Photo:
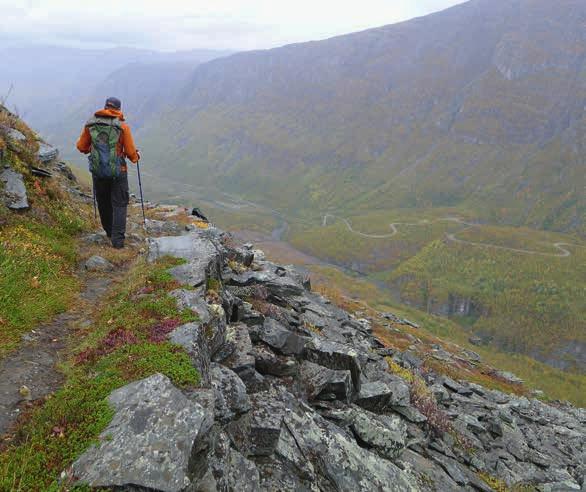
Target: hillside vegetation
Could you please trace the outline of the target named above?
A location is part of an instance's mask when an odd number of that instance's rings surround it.
[[[18,213],[9,211],[0,199],[0,356],[15,348],[24,333],[69,307],[79,289],[79,284],[74,271],[78,258],[75,237],[89,226],[89,207],[73,201],[63,188],[63,177],[48,178],[37,178],[31,174],[30,166],[39,164],[37,157],[39,142],[35,133],[23,122],[0,106],[0,171],[6,166],[23,175],[30,206],[29,210]],[[24,136],[24,140],[13,138],[15,131]],[[3,196],[3,184],[0,180],[0,197]]]
[[[586,36],[583,28],[586,6],[581,0],[475,0],[427,17],[323,41],[294,45],[272,50],[237,54],[198,66],[170,109],[146,121],[142,134],[146,142],[145,155],[155,164],[155,172],[228,190],[280,210],[303,215],[342,208],[355,212],[404,208],[456,207],[488,221],[584,234],[584,136],[586,88]]]
[[[528,388],[544,391],[547,398],[553,399],[568,400],[579,406],[586,406],[586,398],[584,390],[586,386],[586,375],[568,373],[535,360],[525,355],[507,353],[491,347],[480,347],[470,344],[468,331],[454,321],[426,313],[419,309],[403,305],[392,300],[387,290],[377,287],[373,282],[366,279],[348,275],[338,269],[320,266],[309,266],[317,288],[343,306],[363,311],[373,309],[379,312],[391,311],[419,324],[421,328],[417,329],[401,326],[402,331],[426,340],[430,343],[441,343],[437,340],[454,342],[461,346],[479,353],[484,361],[503,370],[510,371],[522,378]],[[498,379],[483,377],[479,373],[465,374],[452,368],[452,375],[458,378],[464,378],[491,387],[498,387]],[[396,339],[391,343],[397,343]]]
[[[484,225],[470,226],[453,215],[453,211],[427,210],[417,215],[406,210],[351,217],[345,222],[340,218],[329,218],[325,227],[292,227],[288,240],[298,249],[329,262],[355,271],[388,288],[388,296],[429,313],[449,317],[466,329],[470,335],[479,335],[497,349],[529,355],[563,369],[584,372],[586,363],[582,355],[586,330],[584,319],[586,293],[584,284],[586,259],[586,243],[578,237],[526,229]]]

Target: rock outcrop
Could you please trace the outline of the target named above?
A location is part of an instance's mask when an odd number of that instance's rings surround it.
[[[29,209],[29,204],[26,189],[22,175],[8,167],[0,172],[0,180],[3,184],[2,196],[5,204],[9,209],[16,210]]]
[[[40,162],[45,163],[51,162],[56,159],[59,155],[59,150],[55,147],[46,143],[41,142],[39,146],[38,158]]]
[[[308,281],[291,267],[280,267],[258,255],[253,262],[250,248],[236,248],[224,233],[212,227],[206,230],[185,231],[181,236],[151,238],[149,260],[172,254],[187,261],[170,272],[185,287],[172,292],[180,306],[197,312],[200,321],[180,326],[168,336],[171,342],[184,347],[201,375],[201,388],[180,391],[165,376],[155,375],[117,390],[109,397],[116,414],[99,441],[73,464],[74,477],[93,486],[125,490],[204,491],[343,491],[492,490],[489,484],[526,485],[542,490],[577,490],[586,485],[586,411],[562,404],[549,404],[499,392],[464,381],[457,381],[421,367],[421,361],[411,353],[388,349],[373,335],[369,322],[351,315],[310,290]],[[389,357],[404,371],[389,372]],[[157,225],[161,234],[176,228]]]

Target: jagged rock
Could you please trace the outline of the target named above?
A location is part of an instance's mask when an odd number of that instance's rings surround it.
[[[27,137],[21,132],[13,128],[4,125],[0,125],[0,130],[6,134],[8,138],[16,141],[23,142],[27,140]]]
[[[197,290],[177,289],[169,293],[170,296],[175,298],[179,309],[189,309],[198,315],[200,322],[206,324],[210,322],[212,318],[209,308],[209,306],[203,297],[203,290]]]
[[[479,354],[471,350],[466,349],[462,349],[462,353],[465,357],[467,359],[472,362],[481,362],[482,358]]]
[[[104,245],[108,244],[109,240],[105,232],[101,233],[95,233],[89,234],[83,237],[82,236],[82,241],[88,244],[93,244]]]
[[[414,407],[410,405],[396,405],[391,407],[392,410],[406,418],[409,421],[416,424],[421,424],[427,422],[428,419],[418,410]]]
[[[455,460],[442,455],[434,451],[429,450],[428,452],[432,459],[437,462],[456,483],[460,486],[464,486],[468,484],[469,480],[461,465]]]
[[[239,298],[235,296],[227,290],[225,290],[221,293],[222,305],[227,317],[227,321],[233,323],[237,323],[242,321],[244,317],[244,308],[243,301]]]
[[[409,405],[410,395],[409,387],[401,378],[394,378],[393,380],[381,381],[374,381],[363,384],[356,398],[356,403],[365,409],[377,412],[381,412],[386,410],[391,407],[398,406],[405,406]]]
[[[402,419],[396,416],[378,415],[363,410],[354,412],[351,427],[359,442],[368,447],[372,448],[382,456],[389,459],[394,459],[398,457],[405,447],[407,435],[406,426]]]
[[[149,250],[148,261],[154,261],[165,256],[170,256],[187,260],[186,264],[176,267],[170,271],[179,283],[196,287],[203,285],[208,278],[220,278],[221,270],[219,251],[210,237],[204,237],[198,232],[194,232],[181,236],[172,236],[149,239]]]
[[[511,372],[503,371],[496,371],[495,376],[507,382],[514,384],[522,384],[524,381],[512,373]]]
[[[39,160],[44,163],[48,163],[58,158],[59,153],[58,149],[48,144],[44,143],[40,143],[39,147],[38,156]]]
[[[441,348],[436,348],[438,349],[433,349],[431,354],[433,358],[445,362],[449,362],[453,361],[453,357],[452,354]]]
[[[380,317],[387,320],[399,323],[402,320],[398,316],[393,313],[389,312],[382,312],[384,313],[380,313]]]
[[[304,355],[307,360],[335,370],[349,370],[351,374],[354,387],[356,391],[360,392],[361,382],[361,366],[359,353],[351,347],[334,342],[327,341],[319,338],[314,338],[306,344]]]
[[[289,277],[281,277],[275,274],[265,272],[249,271],[239,275],[234,275],[230,281],[230,285],[241,286],[248,286],[256,284],[262,284],[268,289],[269,293],[278,298],[286,298],[301,295],[305,289],[300,283]]]
[[[193,464],[190,460],[194,446],[198,438],[205,413],[203,408],[183,395],[164,375],[156,374],[146,379],[132,383],[112,393],[108,400],[116,412],[111,423],[100,436],[100,444],[91,447],[72,466],[74,475],[82,482],[94,487],[113,488],[138,487],[171,492],[185,490],[193,482]]]
[[[77,179],[75,175],[69,166],[64,162],[58,162],[57,167],[62,174],[70,181],[76,183],[77,183]]]
[[[295,436],[286,426],[280,434],[273,458],[261,468],[262,482],[262,486],[261,490],[304,490],[317,492],[319,489],[316,485],[318,471],[311,461],[307,459],[302,450],[297,444]]]
[[[0,181],[4,183],[4,188],[0,190],[5,204],[9,209],[16,210],[20,210],[29,208],[27,193],[22,174],[16,172],[7,166],[0,174]]]
[[[404,367],[412,369],[417,369],[422,368],[423,362],[420,358],[410,351],[405,351],[407,352],[397,353],[393,358],[396,362],[400,364]]]
[[[450,394],[448,390],[442,385],[438,384],[434,384],[429,388],[436,400],[439,403],[447,401],[450,399]]]
[[[251,407],[249,398],[246,392],[246,387],[242,381],[235,372],[221,365],[213,363],[211,369],[211,377],[212,383],[215,393],[215,400],[216,418],[221,421],[228,421],[233,419],[237,416],[250,410]]]
[[[87,260],[84,265],[85,269],[89,271],[96,272],[108,272],[114,270],[114,265],[107,260],[100,256],[94,255]]]
[[[472,345],[479,346],[483,345],[483,340],[481,337],[475,336],[470,336],[468,340]]]
[[[248,436],[251,454],[255,456],[270,456],[275,450],[279,441],[282,429],[283,419],[287,411],[286,399],[272,391],[262,391],[250,396],[252,408],[248,425]]]
[[[261,345],[253,346],[253,353],[255,360],[255,368],[260,374],[281,377],[293,376],[297,374],[299,369],[299,364],[292,358],[276,354],[266,347]]]
[[[181,225],[175,222],[171,221],[163,221],[148,219],[146,219],[146,227],[149,235],[161,235],[165,234],[170,235],[181,235],[184,229]]]
[[[460,488],[453,479],[444,471],[442,467],[419,454],[411,450],[407,449],[403,453],[400,458],[399,463],[409,467],[419,477],[418,481],[421,485],[422,490],[445,491],[455,491]]]
[[[243,323],[250,327],[259,326],[263,324],[265,318],[262,314],[255,310],[251,304],[247,302],[243,302],[242,308],[241,321]]]
[[[228,356],[219,362],[231,369],[238,374],[250,369],[254,369],[255,365],[255,359],[253,353],[251,340],[246,325],[240,324],[235,324],[228,327],[226,334],[226,345],[232,348]]]
[[[210,276],[210,266],[212,265],[211,258],[206,258],[199,260],[194,260],[188,263],[180,265],[171,269],[170,272],[174,279],[180,284],[196,288],[205,286],[207,281]]]
[[[445,376],[442,381],[443,385],[450,390],[459,394],[464,395],[471,395],[473,391],[469,388],[455,381],[450,378]]]
[[[292,435],[303,456],[312,463],[315,469],[320,471],[317,475],[317,485],[322,489],[328,490],[369,491],[373,490],[390,491],[414,491],[419,489],[412,478],[392,463],[362,448],[353,440],[336,426],[308,409],[302,408],[298,411],[287,412],[284,418],[285,427]]]
[[[302,353],[308,339],[300,336],[288,330],[275,320],[271,318],[266,318],[261,329],[258,332],[258,338],[265,343],[274,349],[285,355],[298,355]]]
[[[419,329],[420,327],[418,324],[411,321],[405,318],[404,317],[401,321],[402,324],[413,327],[414,328]]]
[[[209,450],[209,441],[215,424],[216,392],[211,388],[204,388],[199,386],[196,388],[183,391],[187,398],[201,406],[204,410],[204,418],[201,424],[199,438],[197,444],[194,448],[194,452],[200,455],[202,450]],[[199,466],[199,477],[203,474],[205,466],[205,459]]]
[[[350,370],[334,370],[306,361],[301,365],[299,376],[301,384],[304,386],[309,400],[320,399],[329,399],[330,395],[339,400],[348,402],[353,394],[353,387]]]
[[[477,418],[471,415],[463,414],[458,416],[457,421],[461,422],[462,424],[474,433],[482,433],[487,431],[487,428],[479,422]]]
[[[168,294],[176,299],[179,309],[190,309],[197,315],[205,333],[205,340],[209,349],[209,354],[213,357],[225,343],[226,331],[226,317],[222,307],[215,304],[210,305],[203,299],[203,289],[194,290],[180,289],[176,289]]]
[[[255,257],[254,252],[250,249],[243,247],[238,247],[234,248],[227,248],[227,256],[229,260],[235,261],[241,264],[247,268],[251,267],[251,266],[254,261]]]
[[[207,342],[204,330],[202,325],[198,323],[189,323],[176,328],[169,336],[169,340],[173,343],[181,346],[187,351],[193,365],[198,371],[201,377],[201,384],[205,387],[209,387],[211,382],[210,367],[211,356],[209,346]]]
[[[204,488],[200,486],[200,490],[211,490],[237,492],[256,492],[260,490],[260,482],[258,469],[254,463],[246,458],[239,452],[230,447],[229,437],[224,433],[221,433],[217,441],[210,459],[210,466],[214,481],[214,488]]]

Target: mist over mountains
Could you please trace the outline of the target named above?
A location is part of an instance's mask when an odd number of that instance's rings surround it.
[[[200,66],[180,95],[173,111],[152,125],[148,134],[156,160],[169,160],[169,171],[185,177],[205,175],[214,184],[251,196],[261,195],[267,202],[285,209],[297,209],[302,202],[310,208],[365,208],[461,206],[478,210],[487,218],[538,227],[583,231],[584,196],[583,166],[586,89],[586,31],[584,27],[586,5],[580,1],[476,0],[437,14],[399,24],[319,42],[290,46],[265,52],[243,53]]]
[[[414,207],[462,207],[489,221],[584,233],[584,172],[586,84],[586,4],[579,0],[552,2],[545,0],[474,0],[442,12],[405,22],[326,40],[238,54],[198,64],[220,54],[194,52],[192,61],[165,56],[165,65],[155,65],[164,55],[132,52],[134,65],[121,69],[123,57],[128,62],[128,52],[114,51],[113,63],[104,53],[88,61],[95,69],[73,68],[58,78],[77,83],[75,91],[67,91],[67,102],[57,98],[54,107],[74,107],[64,112],[67,129],[60,123],[45,124],[35,109],[30,117],[51,137],[61,137],[62,146],[71,147],[79,125],[106,94],[116,93],[126,101],[125,110],[138,128],[144,155],[169,177],[188,179],[239,194],[282,210],[303,214],[311,210],[363,210]],[[113,72],[88,90],[87,80],[99,81],[106,62]]]
[[[128,48],[95,50],[29,44],[29,45],[0,47],[0,58],[8,69],[0,72],[0,97],[6,98],[6,105],[22,114],[44,131],[56,126],[56,115],[70,116],[79,107],[84,107],[87,114],[89,104],[103,104],[103,94],[110,90],[120,91],[130,103],[129,107],[135,109],[130,100],[134,94],[142,105],[154,87],[161,89],[171,80],[175,80],[182,71],[191,71],[199,64],[230,53],[225,51],[202,50],[168,53]],[[146,67],[154,67],[146,73]]]

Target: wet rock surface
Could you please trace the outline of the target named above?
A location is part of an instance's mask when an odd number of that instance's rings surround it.
[[[8,208],[14,210],[20,210],[29,208],[28,198],[24,182],[23,177],[20,173],[16,172],[9,168],[5,168],[0,173],[0,182],[2,182],[2,186],[0,189],[0,196]]]
[[[38,159],[43,163],[48,163],[56,159],[59,155],[59,151],[57,148],[50,145],[42,142],[39,146]]]
[[[89,271],[96,272],[109,272],[114,270],[114,265],[104,258],[98,255],[94,255],[87,260],[84,265],[85,269]]]
[[[180,236],[151,239],[150,261],[171,254],[187,261],[171,272],[183,286],[172,293],[180,307],[194,310],[200,321],[181,326],[169,335],[169,341],[185,348],[202,377],[202,387],[195,391],[181,391],[159,376],[127,386],[110,397],[117,413],[100,444],[87,451],[73,466],[77,477],[98,486],[127,490],[286,491],[411,491],[492,490],[482,477],[514,487],[524,486],[539,490],[578,490],[585,485],[586,411],[559,403],[552,404],[507,394],[424,370],[424,361],[411,350],[387,349],[372,333],[371,319],[344,311],[310,290],[308,279],[290,267],[282,267],[264,259],[264,255],[250,246],[231,246],[221,231],[211,228],[205,231],[182,231]],[[452,353],[437,345],[428,355],[439,363],[445,359],[479,363],[475,353]],[[413,374],[425,387],[423,400],[411,382],[390,372],[386,358]],[[391,312],[381,318],[395,322]],[[161,232],[174,230],[161,224]],[[413,335],[412,344],[421,343]]]
[[[190,460],[206,411],[199,405],[191,401],[172,385],[169,379],[158,374],[131,384],[113,392],[109,399],[116,412],[112,421],[100,437],[101,445],[90,448],[73,466],[73,472],[78,479],[93,487],[139,487],[170,492],[184,490],[192,483],[190,477]]]

